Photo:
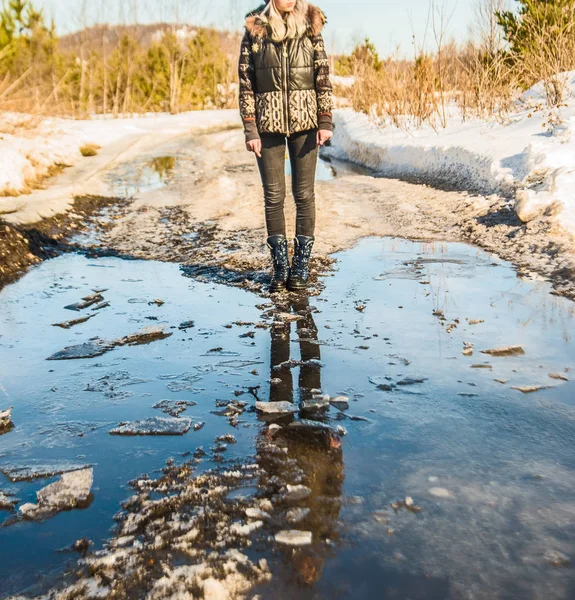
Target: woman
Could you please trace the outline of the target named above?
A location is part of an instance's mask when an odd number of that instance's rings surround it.
[[[329,66],[321,31],[326,19],[322,11],[305,0],[267,0],[266,4],[247,14],[239,61],[239,103],[248,151],[255,152],[264,190],[266,224],[274,271],[270,288],[271,292],[306,289],[309,275],[309,261],[314,240],[315,216],[315,199],[314,190],[318,148],[332,137],[332,88],[329,77]],[[292,189],[297,208],[296,231],[293,260],[290,270],[284,217],[285,183],[284,164],[286,139],[292,170]]]

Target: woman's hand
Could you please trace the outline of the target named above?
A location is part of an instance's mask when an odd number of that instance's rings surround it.
[[[262,146],[261,139],[257,138],[258,139],[251,140],[247,142],[246,143],[246,149],[251,152],[255,152],[256,156],[261,158],[261,150]]]
[[[316,145],[321,146],[322,146],[333,136],[333,132],[328,130],[320,129],[317,131],[316,140]]]

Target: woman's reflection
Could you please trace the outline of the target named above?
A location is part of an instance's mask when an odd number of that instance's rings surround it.
[[[282,427],[272,436],[269,430],[259,445],[260,466],[264,469],[265,488],[270,490],[273,498],[282,509],[278,529],[294,529],[313,532],[313,545],[282,551],[283,566],[289,570],[284,581],[294,581],[294,576],[299,583],[310,585],[320,580],[325,560],[333,551],[333,545],[338,537],[338,521],[344,472],[341,440],[338,434],[325,427],[327,417],[318,415],[317,428],[313,423],[313,417],[305,413],[306,426],[294,428],[293,423],[299,418],[292,416],[276,421]],[[299,371],[297,400],[301,402],[321,390],[321,356],[317,329],[307,297],[299,296],[290,301],[289,311],[304,317],[295,323],[299,349]],[[286,401],[294,402],[294,395],[292,371],[294,367],[290,360],[290,337],[293,323],[283,322],[271,329],[271,365],[270,402]],[[286,484],[302,484],[312,490],[311,494],[297,502],[288,502],[281,496]]]

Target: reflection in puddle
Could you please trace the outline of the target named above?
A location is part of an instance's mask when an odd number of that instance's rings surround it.
[[[0,293],[1,326],[0,333],[0,410],[12,406],[13,429],[0,437],[0,466],[61,462],[94,465],[94,500],[88,509],[67,511],[42,523],[18,522],[0,530],[0,577],[3,593],[38,592],[46,586],[45,573],[61,573],[72,558],[55,552],[86,536],[98,549],[111,534],[120,504],[133,494],[128,481],[170,480],[165,460],[174,459],[174,471],[191,456],[198,459],[197,473],[220,466],[232,480],[237,464],[258,465],[221,490],[224,516],[243,532],[243,509],[256,507],[273,517],[243,540],[254,539],[250,553],[267,558],[274,578],[254,591],[264,598],[399,598],[434,599],[511,598],[570,598],[574,587],[575,523],[575,387],[574,303],[549,295],[549,285],[520,280],[510,266],[480,250],[460,244],[431,244],[393,239],[369,239],[338,255],[338,270],[319,297],[285,296],[278,307],[245,291],[181,276],[179,265],[71,255],[49,260]],[[117,340],[150,324],[151,320],[174,334],[144,346],[123,345],[97,358],[50,362],[44,360],[63,348],[98,339]],[[192,419],[192,429],[183,436],[124,438],[108,434],[118,423],[167,416],[161,409],[186,406],[181,416]],[[316,399],[320,392],[349,398],[313,411],[271,419],[257,416],[255,401],[303,403]],[[94,307],[72,314],[64,308],[101,289],[106,305],[92,318],[69,329],[51,326]],[[32,502],[38,490],[55,480],[11,481],[0,475],[0,497]],[[312,543],[292,550],[274,541],[279,529],[312,532]],[[526,354],[492,356],[481,350],[521,345]],[[551,385],[527,396],[513,387]],[[156,501],[170,490],[162,485],[151,486]],[[178,564],[193,564],[193,558],[177,555]],[[162,548],[153,560],[168,561]],[[16,513],[0,509],[1,521]],[[339,424],[347,430],[346,438],[337,434]],[[36,548],[32,569],[29,547]]]
[[[113,193],[120,197],[130,197],[148,191],[160,189],[166,186],[177,163],[177,158],[174,156],[160,156],[154,157],[143,163],[139,162],[125,164],[111,174]]]
[[[176,162],[176,158],[173,156],[158,156],[160,157],[155,157],[148,161],[147,166],[149,168],[156,172],[160,179],[165,181],[171,174],[175,166]]]

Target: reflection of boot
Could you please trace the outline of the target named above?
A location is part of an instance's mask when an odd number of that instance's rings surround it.
[[[300,400],[312,398],[312,389],[321,389],[321,365],[319,362],[321,358],[320,347],[318,343],[318,330],[313,317],[313,313],[310,309],[307,295],[300,294],[290,303],[294,312],[305,317],[298,321],[296,325],[299,340],[300,356],[303,363],[300,368],[298,385],[300,392]]]
[[[285,290],[289,274],[289,263],[287,239],[282,235],[271,235],[267,239],[267,245],[270,248],[274,271],[272,280],[270,286],[270,291],[275,292]]]
[[[281,367],[282,363],[287,363],[290,358],[290,324],[288,323],[280,327],[273,327],[271,330],[271,355],[270,395],[269,402],[275,402],[282,401],[293,402],[293,381],[291,368],[287,365]]]
[[[307,287],[309,275],[309,262],[314,241],[313,237],[299,235],[294,238],[294,255],[287,285],[288,289],[293,290],[301,290]]]

